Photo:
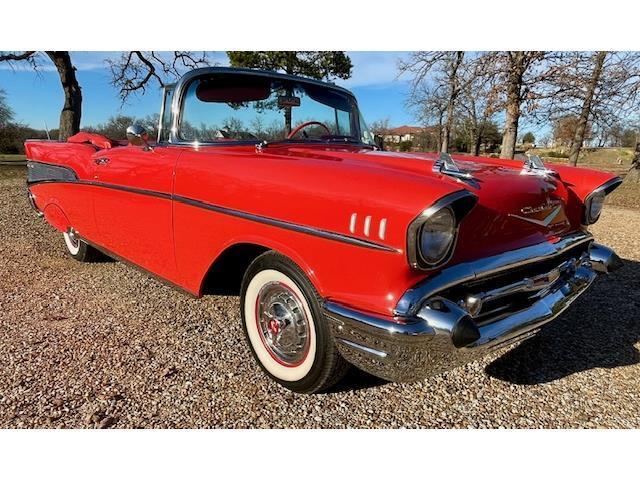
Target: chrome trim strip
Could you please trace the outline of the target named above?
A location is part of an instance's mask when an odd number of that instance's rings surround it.
[[[395,316],[410,316],[415,315],[421,306],[423,300],[430,297],[439,292],[458,284],[487,277],[510,269],[553,258],[578,245],[593,241],[593,236],[587,232],[577,232],[564,237],[555,243],[546,242],[506,252],[474,261],[457,264],[440,271],[405,292],[399,301],[394,311]]]
[[[297,232],[359,246],[378,250],[396,253],[401,253],[396,249],[385,245],[317,228],[307,226],[241,211],[208,203],[177,195],[173,195],[173,199],[179,202],[223,214],[237,217]]]
[[[50,180],[44,180],[29,184],[29,186],[50,183],[69,183],[93,186],[118,190],[136,194],[145,195],[178,202],[219,213],[244,219],[292,231],[366,248],[395,253],[401,253],[401,250],[382,244],[330,231],[264,216],[220,206],[178,195],[174,195],[167,193],[93,181],[82,180],[74,181]]]

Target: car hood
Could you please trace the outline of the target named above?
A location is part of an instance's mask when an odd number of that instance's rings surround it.
[[[439,155],[375,151],[371,150],[291,148],[289,154],[322,160],[339,161],[369,169],[381,169],[387,172],[390,186],[393,185],[393,177],[398,174],[429,178],[449,185],[453,188],[467,190],[478,196],[478,203],[461,224],[457,260],[462,261],[481,255],[490,255],[560,236],[580,228],[581,208],[575,197],[558,175],[536,175],[524,172],[522,161],[506,160],[480,157],[452,156],[459,168],[470,173],[473,179],[463,180],[433,171],[433,166]],[[438,199],[430,196],[429,187],[425,183],[425,202],[433,202]]]

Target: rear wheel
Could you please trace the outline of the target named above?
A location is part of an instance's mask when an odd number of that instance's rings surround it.
[[[287,258],[275,252],[266,252],[254,260],[245,274],[241,290],[241,311],[245,333],[254,356],[263,370],[273,379],[287,388],[300,393],[311,393],[329,388],[341,379],[348,369],[348,364],[338,353],[326,322],[321,313],[319,297],[311,283],[300,269]]]
[[[82,240],[77,234],[74,229],[71,228],[63,233],[64,242],[70,255],[75,259],[81,262],[93,262],[100,258],[100,252]]]

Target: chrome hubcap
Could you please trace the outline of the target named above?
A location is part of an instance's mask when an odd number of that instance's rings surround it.
[[[309,323],[301,301],[295,293],[287,286],[279,282],[269,282],[260,289],[256,302],[256,317],[260,334],[264,344],[274,359],[287,366],[296,366],[303,362],[309,352]]]

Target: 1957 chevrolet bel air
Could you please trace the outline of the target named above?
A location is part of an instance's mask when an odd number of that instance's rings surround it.
[[[304,393],[326,389],[339,380],[350,364],[390,381],[412,381],[456,367],[498,347],[532,335],[576,300],[598,275],[620,267],[621,261],[612,250],[594,243],[587,227],[597,221],[606,197],[622,180],[600,171],[545,164],[534,156],[522,161],[429,154],[392,153],[379,149],[365,124],[352,93],[331,84],[272,72],[208,67],[186,73],[177,84],[165,88],[157,142],[149,143],[145,129],[135,124],[127,132],[128,142],[114,140],[83,132],[65,141],[27,141],[28,191],[31,205],[62,234],[71,257],[88,262],[101,253],[130,262],[197,296],[222,288],[239,291],[244,332],[257,362],[270,377],[290,389]]]

